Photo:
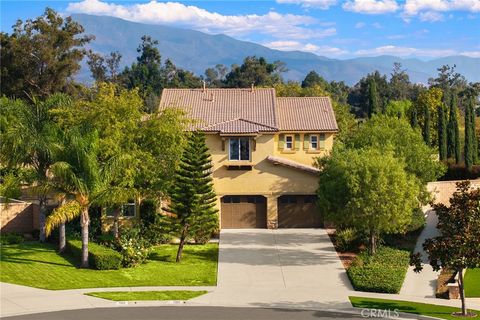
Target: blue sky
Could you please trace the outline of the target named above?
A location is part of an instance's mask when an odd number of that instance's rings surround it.
[[[9,1],[1,0],[1,31],[10,32],[12,24],[18,19],[28,19],[41,15],[46,5],[64,14],[83,13],[114,16],[137,22],[178,26],[214,34],[223,33],[238,39],[256,42],[279,50],[300,50],[340,59],[363,56],[391,55],[427,59],[459,54],[474,57],[480,57],[480,0],[286,0],[264,1],[115,1],[103,0],[63,1]]]

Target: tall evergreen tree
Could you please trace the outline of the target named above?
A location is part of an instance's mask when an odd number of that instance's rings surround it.
[[[380,111],[379,98],[377,90],[376,82],[372,77],[369,82],[369,95],[368,99],[369,109],[369,117],[370,117],[374,114],[378,113]]]
[[[213,232],[218,226],[218,211],[215,207],[216,195],[213,189],[211,173],[212,164],[208,148],[205,141],[205,136],[201,133],[194,133],[190,138],[183,152],[179,166],[176,172],[174,186],[171,191],[170,198],[171,202],[168,211],[174,214],[172,222],[175,230],[179,235],[180,241],[176,259],[177,263],[181,260],[183,249],[186,241],[188,237],[194,237],[200,233],[205,234]]]
[[[452,94],[451,102],[450,106],[448,126],[447,135],[447,152],[448,158],[455,158],[456,163],[460,163],[461,158],[460,141],[457,113],[457,101],[456,94]]]
[[[430,111],[428,106],[425,106],[424,109],[424,120],[422,133],[425,143],[430,146],[431,145],[430,136],[431,136],[430,131],[431,124],[430,121]]]
[[[469,169],[471,169],[473,165],[473,141],[472,122],[472,118],[470,114],[471,112],[470,108],[470,104],[468,104],[465,108],[465,143],[464,150],[465,162],[465,166]]]
[[[410,124],[412,128],[417,128],[418,126],[418,119],[417,112],[416,108],[412,108],[412,110],[410,118]]]
[[[445,106],[441,105],[440,107],[439,105],[438,118],[438,136],[439,154],[440,160],[444,161],[445,160],[447,159],[447,122]]]
[[[468,103],[465,108],[465,144],[464,148],[465,164],[468,169],[472,169],[471,168],[475,162],[476,149],[475,145],[476,145],[475,129],[474,106],[473,100],[474,99],[470,98]]]

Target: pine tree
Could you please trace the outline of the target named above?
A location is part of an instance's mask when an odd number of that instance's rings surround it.
[[[377,90],[377,86],[375,80],[371,78],[368,85],[369,93],[368,101],[369,107],[369,117],[370,117],[374,114],[378,113],[380,111],[379,102],[379,98]]]
[[[438,116],[438,132],[439,156],[441,161],[445,161],[447,158],[447,123],[445,106],[441,105],[440,107],[439,105]]]
[[[210,235],[218,226],[218,211],[215,207],[216,197],[213,187],[211,172],[212,165],[208,147],[206,146],[205,137],[202,133],[195,133],[191,135],[188,143],[183,152],[179,166],[175,174],[174,186],[170,193],[170,205],[167,211],[173,213],[172,221],[174,228],[179,234],[180,241],[176,259],[178,263],[181,259],[184,245],[188,237],[194,237],[200,233],[204,235]]]
[[[424,121],[422,134],[424,139],[425,143],[430,146],[431,145],[430,138],[430,126],[431,128],[430,121],[430,111],[427,105],[424,108]]]
[[[448,126],[447,137],[447,152],[448,158],[455,158],[457,164],[460,163],[461,157],[460,144],[460,140],[458,124],[457,113],[457,101],[456,94],[452,94],[452,97],[450,106]]]

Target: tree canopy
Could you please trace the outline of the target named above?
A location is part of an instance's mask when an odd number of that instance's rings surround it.
[[[74,86],[71,79],[80,69],[80,63],[86,53],[84,46],[94,38],[84,34],[84,28],[70,17],[65,18],[48,7],[42,16],[35,19],[29,19],[24,22],[20,20],[14,25],[12,34],[0,33],[0,39],[1,45],[0,49],[1,71],[1,92],[9,97],[26,98],[31,99],[36,96],[45,98],[49,95],[59,92],[71,92]]]
[[[393,152],[387,152],[370,147],[359,149],[338,149],[333,152],[332,156],[321,161],[322,170],[320,174],[318,194],[319,200],[319,207],[323,209],[323,213],[337,225],[345,227],[351,227],[369,236],[370,242],[370,252],[375,255],[376,247],[376,241],[381,234],[405,232],[406,228],[412,221],[413,210],[419,206],[417,198],[420,188],[411,174],[404,170],[406,165],[403,160],[395,157]]]

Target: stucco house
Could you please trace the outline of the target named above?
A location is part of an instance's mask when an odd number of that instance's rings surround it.
[[[195,120],[194,129],[206,132],[206,141],[212,157],[214,190],[217,194],[217,204],[220,214],[221,228],[283,228],[318,227],[322,225],[322,220],[315,207],[315,193],[318,183],[318,169],[313,166],[315,158],[327,154],[332,149],[334,137],[338,129],[331,103],[329,97],[277,97],[274,88],[251,88],[243,89],[163,89],[159,108],[178,107],[185,109],[190,118]]]

